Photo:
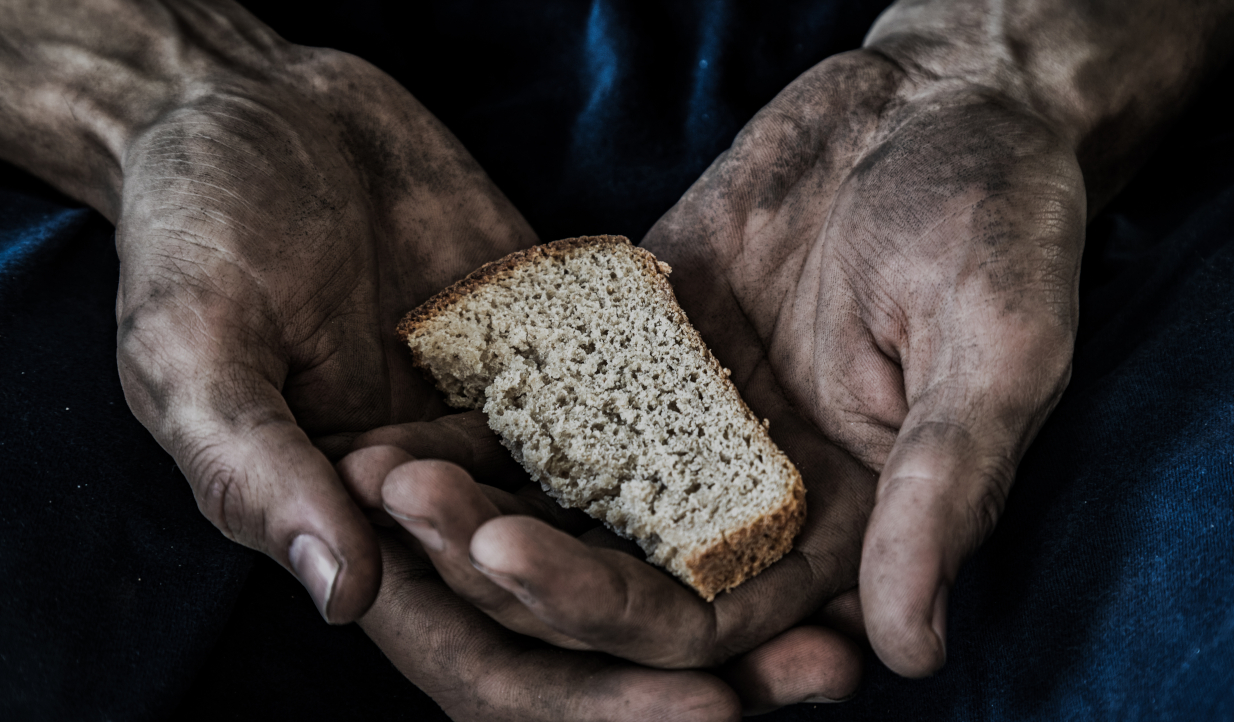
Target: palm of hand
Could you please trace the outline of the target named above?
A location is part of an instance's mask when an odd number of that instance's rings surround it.
[[[773,417],[772,432],[803,469],[811,499],[809,526],[797,544],[817,579],[833,588],[857,583],[859,560],[866,625],[876,650],[892,668],[911,675],[929,672],[941,663],[945,594],[962,561],[992,530],[1023,450],[1067,383],[1076,316],[1076,290],[1085,211],[1084,190],[1073,153],[1033,115],[966,86],[911,86],[894,64],[863,51],[831,59],[801,77],[762,111],[650,235],[644,245],[675,267],[674,283],[682,304],[757,412]],[[859,473],[829,444],[836,444],[881,480]],[[775,421],[786,400],[800,417]]]
[[[812,657],[811,669],[852,670],[853,654],[832,638],[780,633],[859,581],[866,626],[876,650],[898,672],[924,675],[942,664],[941,608],[962,558],[989,532],[1019,455],[1065,384],[1075,315],[1075,285],[1083,220],[1083,196],[1073,155],[1030,115],[962,87],[913,89],[894,65],[874,54],[856,53],[829,60],[795,82],[757,118],[647,238],[644,245],[675,266],[674,286],[687,311],[756,412],[772,419],[772,433],[802,469],[810,491],[808,523],[791,554],[756,579],[706,605],[645,565],[618,552],[592,549],[522,514],[538,515],[475,485],[466,474],[380,446],[349,457],[345,478],[402,519],[452,589],[513,630],[662,667],[710,666],[776,637],[735,663],[728,678],[754,706],[791,703],[803,689],[851,689],[852,678],[808,680],[791,660]],[[395,430],[383,442],[407,447]]]
[[[338,578],[309,587],[329,618],[352,619],[372,601],[380,574],[376,540],[319,449],[341,456],[355,435],[379,425],[424,419],[440,413],[440,404],[392,333],[400,314],[481,263],[535,242],[534,234],[456,140],[396,82],[360,60],[335,52],[289,48],[274,82],[236,79],[166,115],[137,138],[127,154],[117,244],[123,268],[116,314],[121,321],[119,363],[127,397],[136,414],[177,459],[206,514],[230,537],[267,552],[305,577],[288,548],[303,533],[320,538],[341,568]],[[368,100],[363,113],[357,108],[356,97]]]
[[[434,561],[454,590],[512,628],[552,640],[560,638],[658,667],[712,665],[762,644],[859,582],[866,629],[883,660],[902,674],[927,674],[942,664],[946,594],[962,560],[988,534],[1011,481],[1015,462],[1065,384],[1070,355],[1084,201],[1073,155],[1030,115],[960,85],[913,87],[890,61],[863,51],[829,60],[800,78],[749,124],[734,144],[650,233],[644,245],[675,267],[673,282],[682,304],[756,412],[771,419],[772,434],[801,468],[809,490],[807,523],[792,553],[764,573],[707,606],[644,565],[617,552],[593,551],[540,523],[504,515],[457,473],[355,458],[354,476],[380,487],[386,505],[433,524],[435,536],[419,522],[403,525],[420,539],[437,545]],[[801,673],[776,667],[808,647],[807,656],[836,653],[835,641],[790,639],[784,635],[738,663],[734,685],[753,674],[774,685]],[[774,703],[793,701],[787,689],[760,695]],[[819,688],[845,687],[814,680]]]

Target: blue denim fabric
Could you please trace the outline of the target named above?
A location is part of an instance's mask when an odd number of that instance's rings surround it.
[[[934,679],[896,679],[872,657],[859,696],[843,705],[800,705],[766,717],[772,720],[881,720],[1234,719],[1234,276],[1234,135],[1225,98],[1234,96],[1234,72],[1214,83],[1132,184],[1090,224],[1081,283],[1081,324],[1071,385],[1028,453],[998,529],[962,573],[951,598],[949,663]],[[397,674],[356,629],[323,626],[299,585],[277,566],[227,542],[198,514],[184,478],[127,410],[116,374],[113,307],[118,268],[107,223],[13,168],[0,168],[0,514],[0,719],[441,719],[441,711]],[[831,53],[856,47],[882,2],[472,2],[401,3],[356,0],[305,13],[278,1],[250,2],[255,12],[294,42],[340,47],[368,58],[400,80],[456,133],[545,239],[588,233],[623,233],[637,240],[727,144],[745,121],[796,75]]]

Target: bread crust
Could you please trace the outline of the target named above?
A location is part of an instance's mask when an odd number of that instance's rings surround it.
[[[684,562],[692,577],[692,584],[698,593],[708,601],[712,601],[716,595],[737,586],[780,559],[792,548],[793,539],[804,524],[806,512],[805,490],[799,474],[794,467],[795,482],[788,499],[779,509],[758,518],[746,526],[727,534],[716,544],[693,555]]]
[[[654,256],[645,250],[636,247],[624,236],[601,235],[565,239],[538,245],[512,253],[500,259],[485,264],[465,277],[439,292],[405,315],[396,328],[396,332],[406,342],[414,332],[426,323],[478,288],[512,275],[522,268],[533,264],[543,258],[563,258],[576,249],[613,244],[629,246],[642,257],[643,253],[651,258],[652,266],[656,264]],[[417,362],[418,367],[428,369]]]
[[[622,245],[631,250],[662,300],[664,308],[686,335],[687,342],[707,360],[707,364],[722,378],[725,390],[739,405],[747,421],[763,435],[766,431],[730,380],[728,371],[718,361],[685,315],[668,280],[671,268],[649,252],[634,245],[624,236],[603,235],[565,239],[535,246],[486,264],[432,297],[405,316],[395,330],[409,346],[412,335],[436,317],[479,288],[507,277],[526,267],[548,258],[564,259],[575,251],[611,245]],[[691,579],[691,585],[706,601],[712,601],[717,594],[733,588],[775,562],[791,549],[793,540],[804,524],[806,509],[804,484],[796,467],[785,457],[786,470],[791,479],[791,489],[782,506],[723,536],[719,541],[683,560]],[[412,345],[413,364],[429,373],[428,365]]]

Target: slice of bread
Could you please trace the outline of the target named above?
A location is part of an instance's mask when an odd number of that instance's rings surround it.
[[[483,409],[502,442],[546,491],[564,505],[581,508],[622,535],[634,538],[653,562],[667,569],[709,601],[770,565],[788,551],[805,518],[804,488],[798,472],[747,406],[682,311],[667,280],[670,268],[623,237],[599,236],[563,240],[527,249],[482,267],[408,314],[397,329],[411,347],[415,363],[432,375],[452,406]]]

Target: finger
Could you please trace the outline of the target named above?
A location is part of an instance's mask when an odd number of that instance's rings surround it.
[[[547,626],[507,591],[493,582],[472,564],[469,549],[473,534],[486,522],[501,515],[501,510],[462,468],[452,463],[434,460],[408,462],[392,470],[386,479],[382,493],[386,511],[424,547],[437,571],[454,592],[512,630],[569,648],[587,648],[583,644]],[[521,507],[516,498],[494,489],[510,506]]]
[[[416,536],[401,525],[384,508],[382,489],[387,477],[398,467],[415,459],[400,448],[385,445],[360,448],[343,458],[336,467],[345,487],[372,523],[378,526],[397,529],[397,537],[425,559],[430,558]],[[534,516],[574,534],[588,532],[587,542],[624,548],[630,543],[597,526],[596,522],[579,510],[565,509],[548,497],[538,485],[530,484],[514,494],[484,485],[476,485],[481,493],[503,514],[520,514]],[[419,511],[402,510],[404,514],[415,516],[422,514],[431,525],[442,524],[465,534],[472,532],[435,520],[440,515],[430,499],[419,499]],[[514,627],[525,633],[541,632],[556,640],[557,635],[542,629],[538,623],[534,628]],[[458,499],[448,494],[436,497],[449,508],[458,503]],[[473,567],[466,565],[463,571],[477,579],[483,579]],[[392,483],[397,484],[406,482],[405,474],[399,474]],[[422,525],[409,525],[408,528],[424,529]],[[460,543],[457,548],[466,549],[467,543]],[[414,487],[406,493],[415,494]]]
[[[826,594],[828,580],[817,580],[814,575],[834,572],[826,566],[821,573],[803,552],[795,551],[752,581],[708,604],[692,591],[624,549],[608,543],[587,544],[529,517],[501,516],[488,521],[475,532],[471,545],[472,563],[494,583],[511,594],[548,627],[587,646],[648,665],[669,668],[712,666],[751,648],[783,630],[818,606],[815,595]]]
[[[530,722],[622,720],[736,721],[740,716],[740,703],[735,694],[716,677],[702,672],[649,670],[600,654],[551,649],[506,631],[459,598],[393,541],[382,539],[385,574],[378,600],[359,624],[407,678],[427,692],[453,719],[462,722],[498,719]]]
[[[469,546],[473,565],[495,584],[510,593],[549,628],[598,649],[647,665],[676,668],[708,665],[714,661],[715,620],[712,606],[660,571],[624,552],[590,546],[531,517],[505,516],[490,519],[476,531]]]
[[[831,601],[810,618],[813,622],[837,631],[854,640],[861,642],[867,641],[864,618],[862,613],[859,590],[854,589],[837,597]]]
[[[458,489],[458,493],[445,492],[426,496],[419,494],[433,487],[417,487],[417,471],[439,468],[435,465],[411,467],[391,476],[391,472],[414,459],[400,449],[388,446],[374,446],[353,452],[340,463],[340,471],[347,486],[356,490],[357,498],[364,507],[385,510],[392,502],[396,511],[405,516],[422,517],[435,524],[440,515],[443,521],[456,511],[452,507],[471,494],[469,490]],[[461,475],[452,473],[441,479],[442,483],[473,487],[502,515],[522,515],[534,517],[576,536],[587,532],[600,531],[598,522],[580,510],[563,507],[550,497],[536,484],[527,484],[514,493],[475,482],[471,471],[463,467]],[[615,543],[602,536],[594,537],[601,544]],[[390,484],[387,497],[383,496],[383,486]]]
[[[345,486],[370,519],[385,525],[393,525],[393,519],[385,512],[381,491],[387,475],[396,468],[416,458],[404,450],[407,445],[400,447],[388,445],[366,445],[350,453],[338,463],[337,470]],[[483,484],[479,488],[502,514],[520,514],[534,516],[576,535],[592,529],[599,523],[580,510],[564,508],[552,499],[536,484],[526,484],[513,493]],[[450,453],[448,449],[440,455],[430,454],[430,446],[417,444],[423,448],[430,457],[459,463],[474,458],[471,454]],[[487,466],[480,462],[478,469],[463,467],[472,477],[480,476]],[[372,436],[369,440],[376,441],[382,437]]]
[[[608,549],[624,553],[640,560],[645,560],[646,556],[640,547],[632,540],[621,537],[606,527],[597,526],[578,536],[578,540],[591,547]]]
[[[440,417],[432,422],[416,422],[382,427],[368,432],[357,438],[353,444],[353,449],[382,445],[394,446],[416,458],[445,460],[457,464],[485,483],[512,491],[528,483],[528,477],[488,425],[485,416],[478,410]]]
[[[934,673],[945,663],[948,596],[961,566],[993,530],[1013,482],[1015,468],[1027,444],[1061,392],[1065,379],[1049,394],[1050,383],[1032,384],[1040,375],[1018,370],[1000,375],[995,383],[945,383],[916,401],[904,423],[880,477],[875,506],[866,532],[860,574],[861,605],[871,644],[885,664],[899,674],[916,678]],[[1042,355],[1028,354],[1040,362]]]
[[[193,488],[200,510],[229,538],[263,552],[291,570],[305,586],[325,620],[344,624],[361,616],[375,598],[381,575],[379,552],[372,529],[341,484],[331,464],[300,429],[271,377],[277,375],[277,365],[266,360],[267,372],[257,372],[255,364],[218,354],[206,354],[161,335],[136,332],[148,320],[131,315],[122,326],[119,355],[122,382],[132,409],[175,459]],[[161,344],[155,351],[141,339],[158,338]]]
[[[345,487],[360,507],[372,518],[376,517],[392,524],[393,520],[383,511],[382,486],[387,476],[392,470],[405,463],[416,459],[400,448],[387,445],[365,447],[352,452],[338,462],[337,471]]]
[[[873,476],[819,436],[811,427],[782,406],[771,414],[774,440],[797,462],[808,487],[806,522],[790,553],[757,576],[708,604],[661,571],[627,554],[592,548],[527,520],[498,519],[484,524],[471,543],[472,558],[502,587],[519,597],[548,626],[592,647],[649,665],[672,667],[710,666],[750,649],[790,627],[856,583],[862,532],[872,504]],[[764,363],[751,375],[747,387],[753,400],[768,401],[770,375]]]
[[[855,693],[861,678],[861,652],[851,640],[833,630],[818,626],[799,626],[786,631],[746,654],[739,656],[724,666],[720,676],[740,695],[746,715],[761,714],[788,705],[802,703],[829,703],[848,698]]]

